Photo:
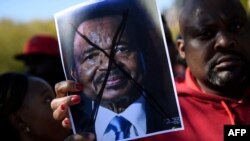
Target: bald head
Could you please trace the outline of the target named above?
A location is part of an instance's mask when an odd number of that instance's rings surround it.
[[[185,0],[182,6],[179,17],[179,21],[180,31],[182,36],[185,36],[185,32],[186,32],[185,28],[187,28],[191,25],[189,24],[194,24],[194,22],[198,22],[199,15],[200,16],[208,13],[210,18],[218,19],[222,17],[226,18],[228,13],[228,11],[232,10],[232,9],[242,14],[242,16],[246,16],[246,13],[243,7],[240,2],[240,0]],[[203,19],[204,21],[206,20],[204,19]]]

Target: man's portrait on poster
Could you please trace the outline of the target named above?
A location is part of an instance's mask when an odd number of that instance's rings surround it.
[[[100,1],[90,1],[55,14],[55,19],[63,64],[66,78],[72,80],[79,82],[84,86],[83,92],[79,93],[84,100],[78,105],[71,108],[71,113],[73,118],[73,122],[76,132],[85,131],[90,131],[95,132],[98,140],[115,140],[145,136],[150,133],[174,131],[183,129],[182,122],[172,76],[170,69],[170,62],[164,42],[164,38],[160,23],[160,16],[158,17],[157,8],[151,11],[147,9],[148,4],[155,5],[155,1],[127,0],[104,0]],[[123,133],[123,137],[113,136],[115,131],[112,123],[114,120],[123,122],[127,124],[122,130],[129,133]]]

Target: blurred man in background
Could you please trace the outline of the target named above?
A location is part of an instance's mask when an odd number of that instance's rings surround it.
[[[44,79],[53,87],[54,87],[55,83],[65,79],[64,76],[62,65],[60,58],[60,54],[59,49],[58,42],[56,38],[52,36],[48,35],[39,34],[31,37],[25,44],[23,49],[23,53],[15,55],[15,59],[25,62],[26,72],[26,73],[43,78]]]

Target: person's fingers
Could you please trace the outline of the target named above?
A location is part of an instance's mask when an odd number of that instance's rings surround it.
[[[80,104],[81,99],[80,95],[72,95],[63,97],[59,98],[56,98],[51,101],[51,107],[54,112],[59,106],[61,106],[63,104],[67,107],[78,104],[79,102]]]
[[[61,121],[68,116],[67,111],[68,113],[68,108],[67,104],[61,104],[61,105],[57,107],[58,108],[54,110],[53,113],[53,118],[56,120]]]
[[[82,134],[75,134],[68,137],[63,141],[94,141],[95,137],[96,136],[92,133],[84,133]]]
[[[51,107],[53,111],[53,118],[56,120],[62,120],[66,117],[68,116],[68,107],[72,105],[74,105],[80,103],[80,99],[81,100],[79,95],[71,95],[73,96],[69,96],[58,98],[53,99],[51,103]]]
[[[83,89],[83,85],[80,83],[78,83],[74,81],[70,80],[65,80],[67,81],[62,81],[55,84],[55,88],[56,96],[57,98],[66,96],[68,92],[73,93],[80,93]]]
[[[62,126],[65,128],[66,128],[70,129],[71,127],[71,123],[69,118],[65,118],[62,122]]]

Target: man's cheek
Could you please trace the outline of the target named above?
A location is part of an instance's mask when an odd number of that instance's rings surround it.
[[[96,73],[97,67],[84,68],[84,66],[79,73],[82,81],[84,82],[88,82],[93,81],[94,78]]]

